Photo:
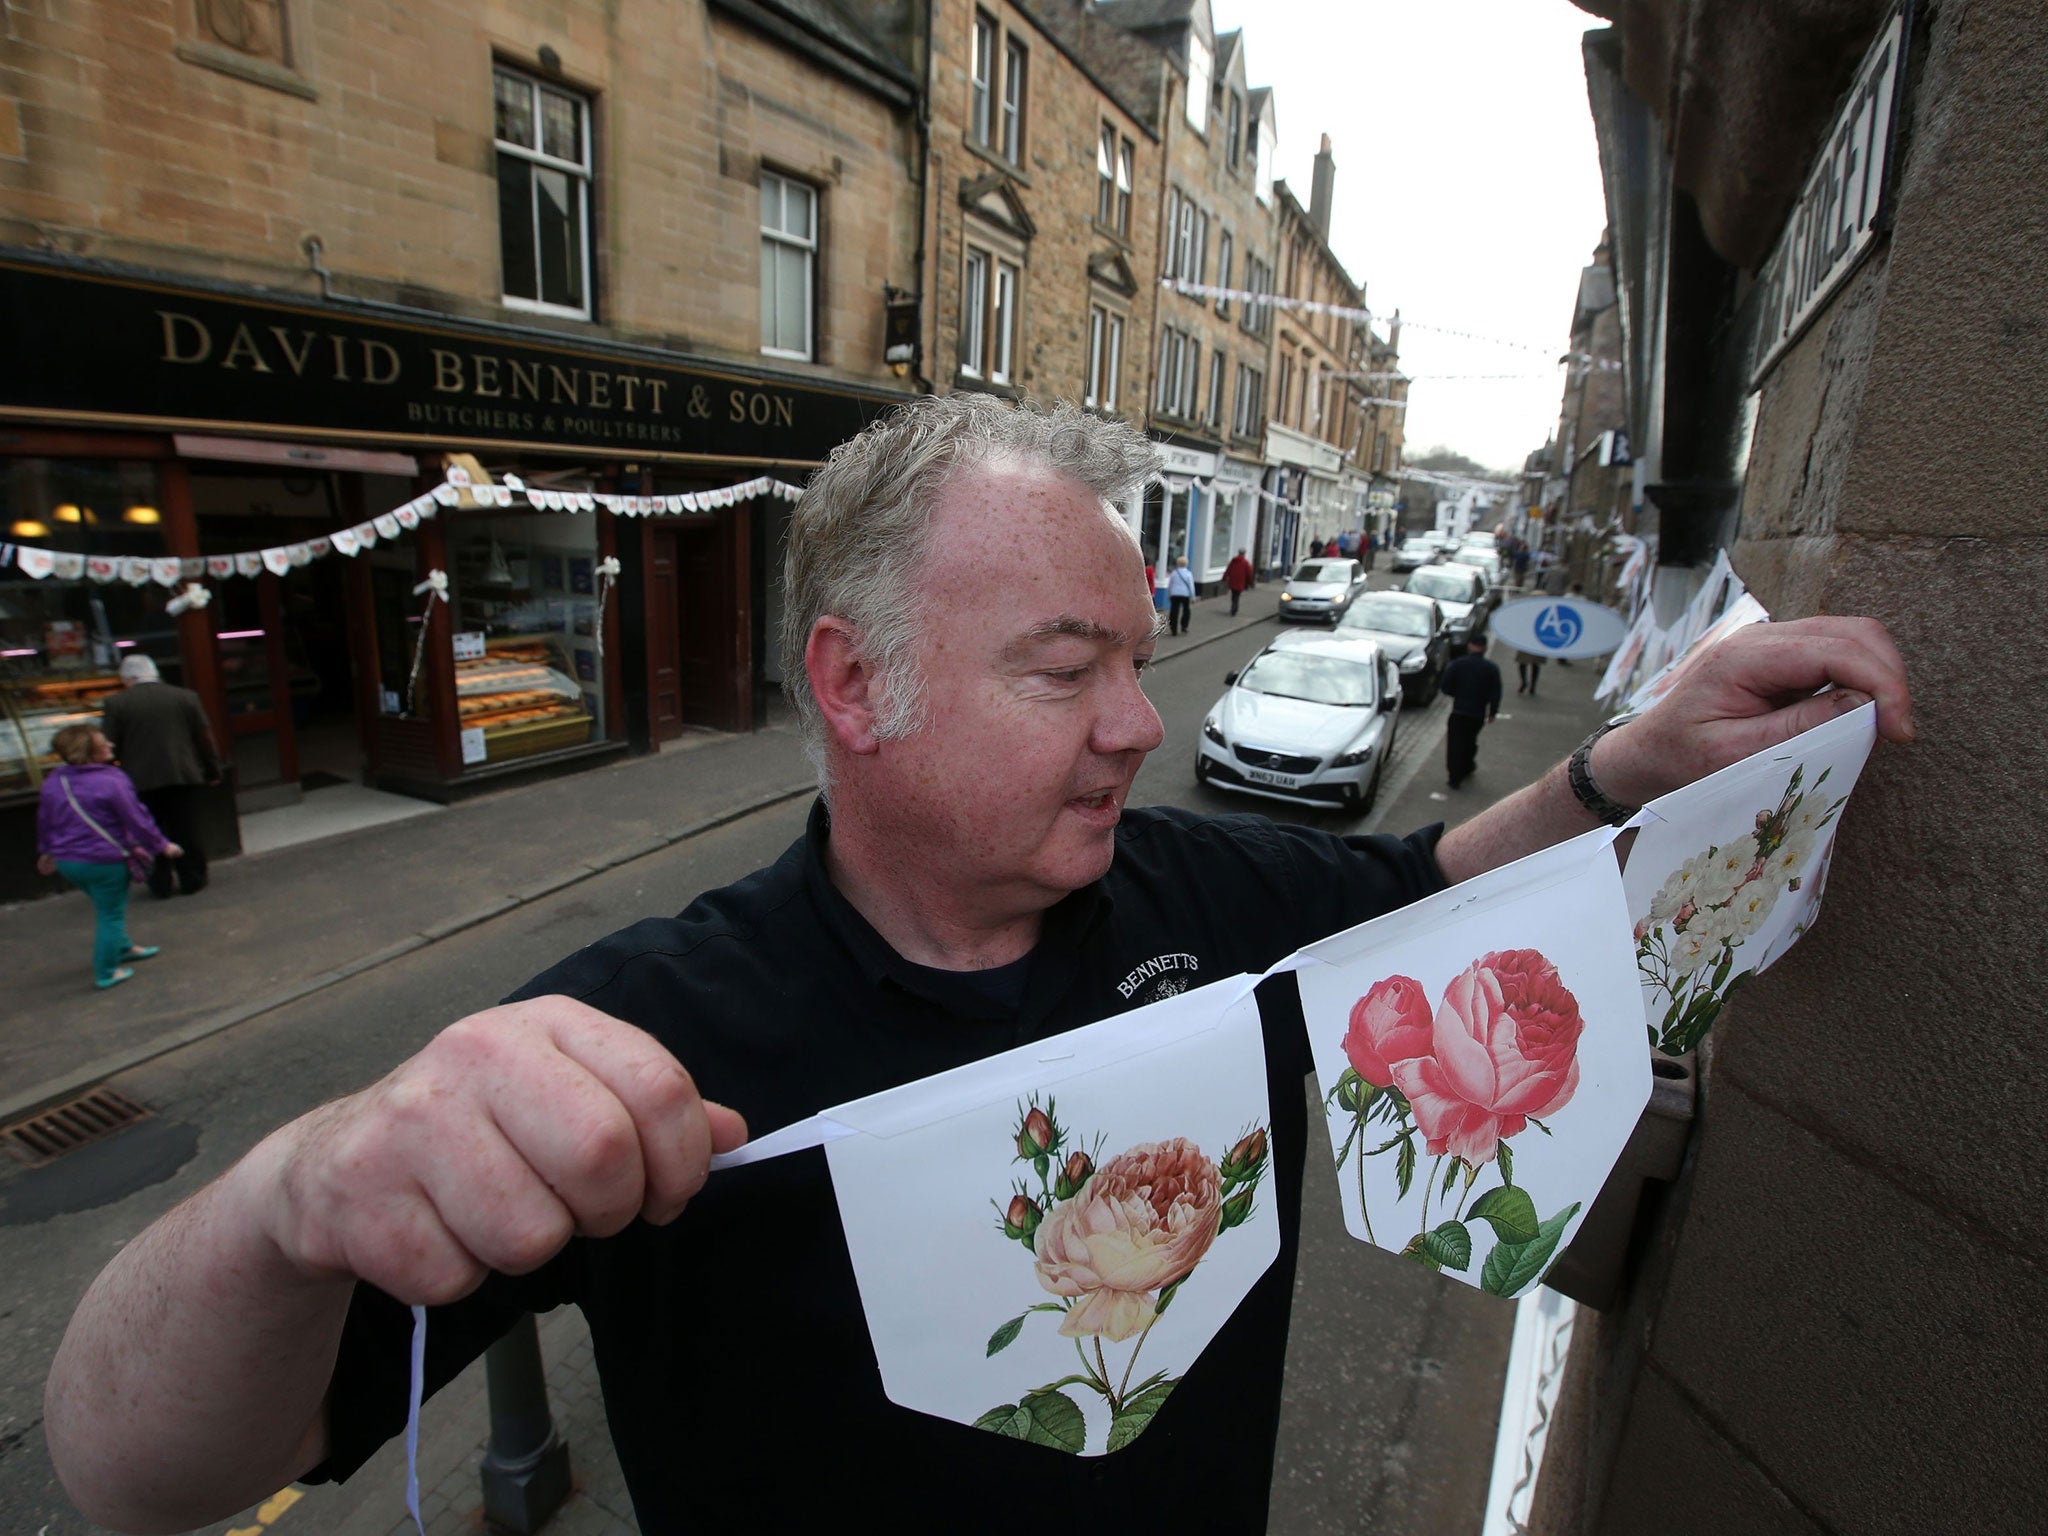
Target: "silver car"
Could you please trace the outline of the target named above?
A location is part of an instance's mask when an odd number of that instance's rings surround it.
[[[1434,700],[1441,671],[1452,657],[1449,630],[1439,605],[1431,598],[1395,591],[1373,591],[1362,595],[1333,630],[1329,638],[1358,639],[1376,644],[1385,658],[1395,664],[1406,704],[1419,706]],[[1318,643],[1324,638],[1311,632],[1285,632],[1271,643],[1272,647]]]
[[[1442,609],[1450,632],[1452,657],[1461,652],[1471,637],[1485,632],[1489,610],[1487,581],[1484,572],[1466,564],[1438,564],[1418,569],[1407,578],[1405,589],[1408,593],[1434,599]]]
[[[1195,772],[1202,783],[1295,804],[1309,803],[1363,812],[1373,805],[1397,728],[1401,693],[1395,665],[1369,641],[1325,638],[1268,647],[1240,673],[1229,673],[1227,689],[1203,722]]]
[[[1343,615],[1356,595],[1366,589],[1366,577],[1360,561],[1343,557],[1314,557],[1301,562],[1285,584],[1279,597],[1279,618],[1333,623]]]

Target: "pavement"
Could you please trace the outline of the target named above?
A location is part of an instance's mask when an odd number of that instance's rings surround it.
[[[447,812],[221,862],[203,895],[131,906],[133,936],[164,949],[129,985],[100,994],[88,984],[89,911],[76,893],[0,910],[0,965],[10,980],[0,1034],[0,1123],[383,968],[417,965],[436,946],[586,881],[605,882],[639,861],[811,792],[812,778],[787,722],[744,736],[693,735],[659,753],[463,801]],[[1304,1242],[1296,1340],[1339,1338],[1342,1358],[1299,1370],[1292,1351],[1272,1528],[1287,1535],[1473,1529],[1471,1488],[1452,1479],[1423,1490],[1402,1464],[1419,1443],[1472,1467],[1483,1494],[1511,1313],[1462,1288],[1399,1271],[1415,1298],[1396,1316],[1320,1272],[1357,1265],[1357,1251],[1337,1233]],[[1589,699],[1598,668],[1547,666],[1535,699],[1515,695],[1512,655],[1500,656],[1508,688],[1500,719],[1481,736],[1478,773],[1457,793],[1444,788],[1441,702],[1406,712],[1377,812],[1361,827],[1399,830],[1472,816],[1564,756],[1603,714]],[[617,1536],[637,1530],[610,1443],[582,1315],[564,1308],[538,1323],[556,1424],[570,1445],[576,1491],[546,1528],[569,1536]],[[287,1490],[233,1520],[208,1528],[214,1536],[396,1536],[406,1529],[403,1447],[390,1445],[340,1490]],[[481,1361],[440,1393],[423,1426],[419,1469],[427,1536],[477,1532],[486,1406]],[[1160,641],[1161,687],[1184,693],[1216,686],[1176,659],[1221,643],[1216,670],[1238,665],[1276,632],[1274,588],[1256,589],[1233,620],[1225,597],[1198,601],[1189,634]],[[1393,1372],[1374,1392],[1389,1405],[1364,1427],[1343,1413],[1374,1376]],[[1230,809],[1275,808],[1235,798]]]

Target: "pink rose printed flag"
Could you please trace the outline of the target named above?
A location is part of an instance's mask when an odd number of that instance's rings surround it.
[[[402,529],[409,531],[417,528],[420,520],[419,510],[411,503],[407,503],[395,509],[393,515]]]
[[[150,577],[158,584],[168,588],[177,586],[183,576],[183,562],[177,557],[162,557],[150,561]]]
[[[1629,853],[1624,874],[1649,1044],[1674,1056],[1695,1050],[1742,983],[1783,955],[1814,923],[1838,819],[1876,741],[1876,705],[1867,704],[1778,746],[1737,763],[1645,807],[1649,815]]]
[[[1266,1179],[1272,1162],[1262,1030],[1249,976],[1218,983],[825,1113],[848,1133],[825,1147],[884,1390],[899,1405],[1073,1455],[1118,1452],[1174,1410],[1172,1393],[1279,1253],[1278,1225]]]
[[[380,531],[374,522],[366,522],[356,526],[351,530],[359,546],[364,549],[375,548]]]
[[[345,557],[352,557],[357,554],[361,546],[354,531],[350,529],[337,529],[330,537],[333,548]]]
[[[236,574],[236,558],[232,555],[217,555],[206,557],[206,572],[216,580],[224,580]]]
[[[374,520],[375,530],[380,537],[389,540],[396,540],[403,530],[394,514],[387,513],[377,516]]]
[[[33,579],[40,580],[50,576],[55,566],[56,558],[52,551],[32,546],[15,546],[14,563],[18,568]]]
[[[1528,857],[1306,949],[1297,980],[1325,1108],[1347,1228],[1354,1237],[1490,1294],[1513,1298],[1537,1284],[1572,1236],[1623,1150],[1651,1094],[1650,1055],[1643,1044],[1622,887],[1609,832],[1596,832]]]
[[[102,556],[89,556],[87,560],[87,577],[96,583],[107,583],[115,579],[119,573],[119,563],[115,558]]]
[[[290,570],[292,563],[288,549],[284,547],[264,548],[260,553],[263,566],[276,575],[283,576]]]

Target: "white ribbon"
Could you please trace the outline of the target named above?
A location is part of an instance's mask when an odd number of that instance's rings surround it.
[[[444,569],[436,568],[430,571],[426,579],[416,585],[413,590],[415,595],[426,595],[427,599],[421,618],[420,629],[406,689],[404,714],[408,717],[413,716],[416,684],[423,662],[425,646],[435,602],[447,602],[448,578]]]
[[[196,583],[188,583],[183,590],[168,600],[165,606],[166,613],[172,616],[179,616],[186,612],[202,610],[211,602],[212,594],[209,589]]]

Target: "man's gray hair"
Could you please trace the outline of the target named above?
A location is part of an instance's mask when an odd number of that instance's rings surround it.
[[[124,683],[154,682],[161,679],[157,664],[151,657],[141,654],[131,654],[122,660],[119,669],[119,674]]]
[[[1071,479],[1107,503],[1116,501],[1156,472],[1156,447],[1122,420],[1105,419],[1065,403],[1048,408],[968,393],[912,400],[835,449],[809,483],[792,515],[784,561],[784,598],[780,633],[783,688],[795,714],[807,753],[825,778],[824,729],[804,664],[808,639],[817,620],[828,615],[847,621],[881,691],[876,733],[885,740],[908,736],[923,725],[925,687],[916,662],[922,628],[917,586],[927,557],[930,515],[949,478],[966,467],[996,462],[1038,463]]]

